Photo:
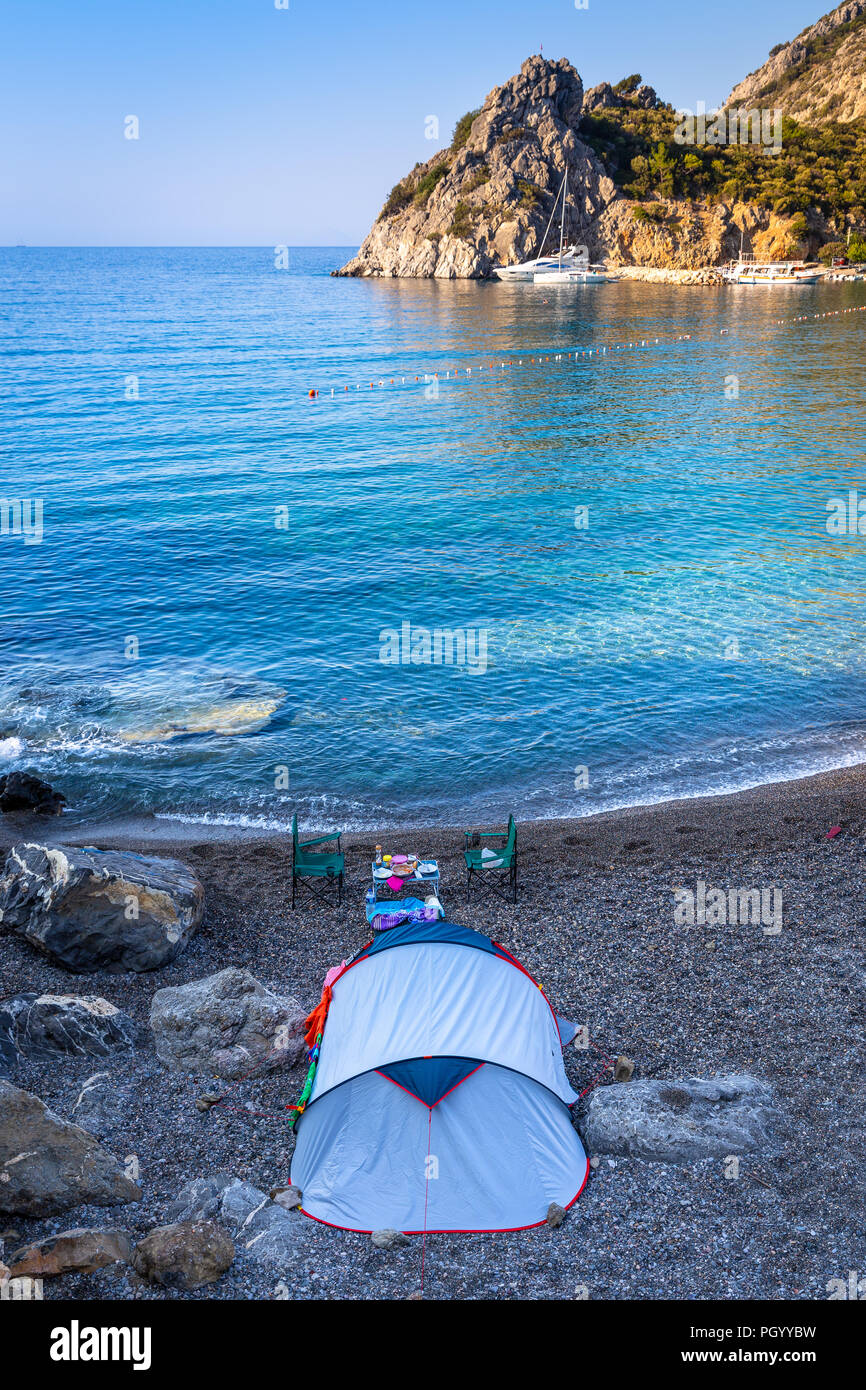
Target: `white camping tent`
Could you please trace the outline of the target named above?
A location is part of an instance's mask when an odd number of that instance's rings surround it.
[[[404,925],[380,934],[335,979],[312,1092],[298,1124],[291,1179],[302,1191],[305,1214],[333,1225],[362,1232],[390,1226],[407,1232],[505,1230],[542,1223],[552,1201],[566,1207],[575,1201],[587,1178],[587,1159],[567,1109],[577,1098],[565,1076],[557,1019],[539,986],[510,954],[476,931],[445,922]]]

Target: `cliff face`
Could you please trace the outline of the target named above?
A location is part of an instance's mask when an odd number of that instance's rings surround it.
[[[567,164],[569,175],[569,208],[567,230],[571,238],[583,241],[601,212],[619,196],[596,156],[576,135],[584,100],[581,77],[565,58],[555,62],[534,56],[523,63],[519,74],[489,94],[482,108],[448,150],[419,165],[395,189],[357,255],[338,273],[347,275],[418,276],[476,278],[488,275],[495,264],[512,264],[537,254]]]
[[[786,117],[814,124],[831,121],[848,122],[866,115],[866,0],[847,0],[791,41],[775,49],[765,64],[732,89],[726,107],[780,107]]]
[[[609,267],[637,266],[683,272],[720,265],[739,256],[741,242],[759,260],[776,260],[806,256],[810,249],[809,235],[798,236],[792,219],[748,203],[726,201],[709,208],[699,203],[673,199],[656,203],[661,220],[636,221],[631,203],[620,199],[608,207],[599,220],[595,233],[595,256],[606,261]]]
[[[566,239],[586,245],[593,262],[687,273],[726,262],[743,248],[766,260],[810,255],[863,218],[866,207],[866,126],[857,116],[866,112],[866,0],[849,0],[791,43],[778,48],[764,67],[733,89],[728,106],[779,106],[804,124],[786,133],[784,151],[773,153],[735,145],[690,147],[676,141],[677,114],[636,74],[612,87],[604,82],[584,93],[581,77],[567,60],[527,59],[518,74],[489,94],[481,109],[460,121],[451,146],[418,165],[394,188],[359,253],[338,275],[479,278],[539,253],[565,168],[569,176]],[[558,239],[558,216],[544,250],[554,252]],[[854,123],[825,130],[819,123],[849,118]]]

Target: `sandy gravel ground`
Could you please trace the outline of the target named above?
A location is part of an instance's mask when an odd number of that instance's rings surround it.
[[[774,1148],[742,1159],[738,1180],[729,1180],[719,1160],[681,1166],[601,1157],[563,1227],[505,1235],[427,1236],[423,1296],[430,1298],[573,1298],[583,1290],[590,1299],[825,1298],[827,1281],[866,1268],[864,985],[866,772],[852,769],[728,796],[520,827],[522,892],[518,906],[465,900],[459,831],[417,829],[393,842],[439,858],[446,915],[489,933],[517,954],[543,986],[557,1011],[587,1026],[595,1048],[634,1059],[637,1076],[675,1079],[745,1070],[771,1083],[787,1120]],[[75,831],[75,841],[177,855],[193,865],[207,887],[207,919],[184,955],[158,974],[70,976],[9,935],[0,935],[0,996],[27,990],[102,994],[146,1027],[154,990],[232,966],[245,966],[266,984],[313,1007],[326,969],[356,951],[368,937],[362,905],[375,834],[346,835],[350,887],[342,908],[290,911],[286,844],[275,838],[208,839],[187,827],[181,840],[167,840],[164,821],[141,827]],[[118,1094],[117,1119],[104,1142],[120,1158],[137,1157],[144,1193],[141,1203],[112,1210],[89,1208],[38,1221],[0,1217],[7,1254],[27,1239],[76,1225],[120,1224],[137,1237],[165,1219],[166,1207],[188,1180],[220,1171],[238,1175],[266,1191],[287,1181],[292,1143],[282,1107],[296,1095],[302,1073],[281,1073],[233,1086],[227,1104],[201,1115],[194,1103],[209,1082],[164,1071],[150,1045],[111,1058],[21,1064],[14,1079],[67,1115],[86,1077],[108,1068]],[[368,1237],[331,1231],[301,1219],[306,1231],[284,1270],[275,1271],[240,1257],[219,1283],[189,1296],[154,1289],[125,1270],[45,1281],[46,1298],[402,1298],[421,1287],[421,1239],[396,1252],[373,1249]],[[689,927],[675,923],[673,888],[695,886],[699,878],[712,887],[781,888],[784,929],[768,936],[757,926]],[[600,1072],[598,1053],[567,1050],[567,1071],[576,1090],[584,1090]],[[6,816],[2,839],[33,838],[33,827]]]

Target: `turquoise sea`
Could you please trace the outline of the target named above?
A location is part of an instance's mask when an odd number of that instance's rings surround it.
[[[284,825],[296,807],[304,824],[350,827],[542,817],[742,787],[866,759],[866,535],[827,533],[828,501],[865,491],[863,314],[793,320],[866,304],[866,284],[784,288],[703,289],[629,283],[554,289],[525,285],[330,279],[355,248],[293,248],[283,269],[271,249],[5,249],[0,254],[0,496],[7,504],[0,544],[0,771],[27,767],[64,789],[78,818],[140,811],[245,824]],[[475,665],[381,660],[383,647],[406,623],[423,658],[426,629],[468,634]],[[41,536],[16,534],[14,502],[42,505]],[[607,356],[567,357],[606,346]]]

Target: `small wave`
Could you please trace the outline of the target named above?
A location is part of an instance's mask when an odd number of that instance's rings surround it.
[[[0,738],[0,761],[13,761],[21,757],[24,751],[25,743],[20,737],[11,736],[10,737]]]
[[[290,823],[263,816],[251,816],[241,813],[215,813],[206,812],[198,814],[174,813],[156,813],[154,818],[191,825],[210,825],[246,829],[258,829],[286,833],[290,833],[291,829]]]

